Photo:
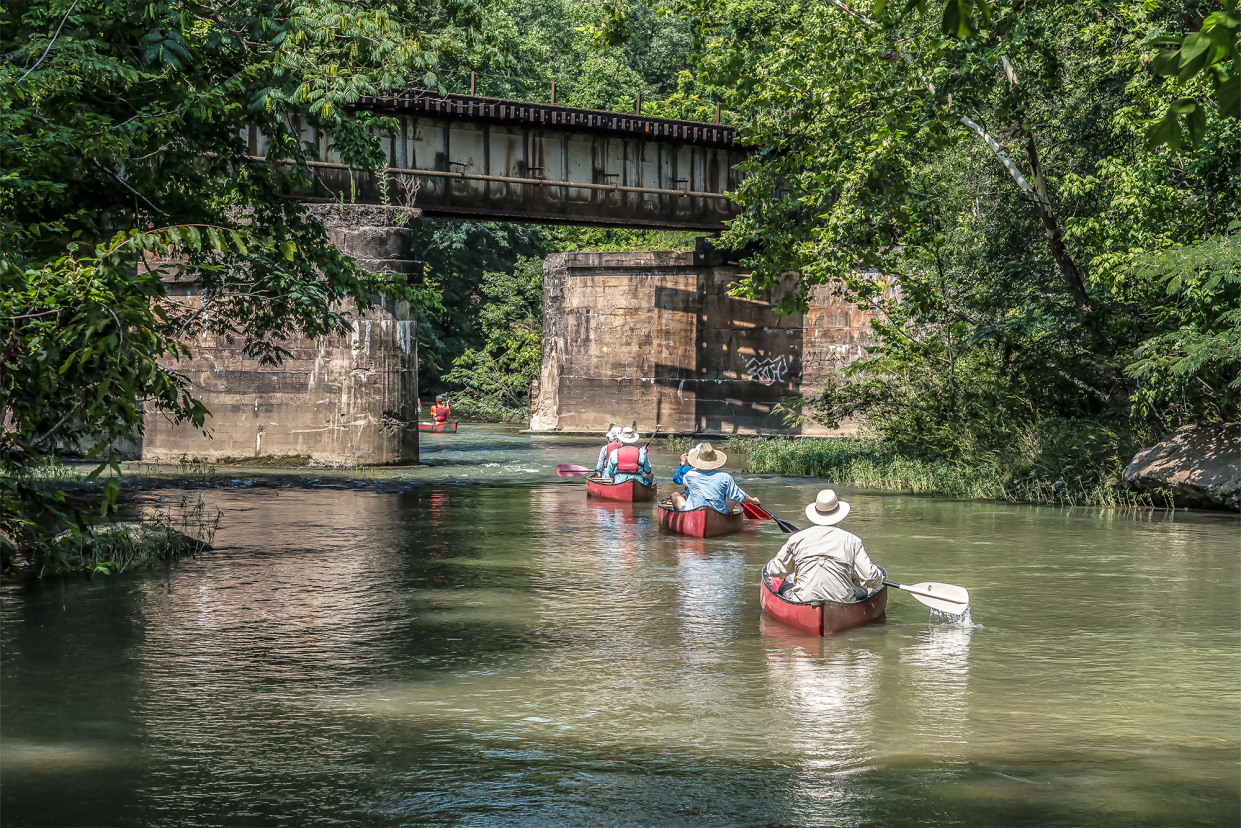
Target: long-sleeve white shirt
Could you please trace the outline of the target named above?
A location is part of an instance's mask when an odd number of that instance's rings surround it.
[[[795,586],[783,595],[791,601],[829,600],[839,602],[854,602],[857,585],[862,585],[873,592],[882,582],[882,572],[870,560],[859,537],[834,526],[820,526],[816,525],[793,534],[767,566],[767,575],[772,578],[794,576]]]

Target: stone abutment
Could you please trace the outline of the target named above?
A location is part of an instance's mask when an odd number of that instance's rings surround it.
[[[754,301],[728,295],[728,290],[745,272],[735,264],[714,264],[701,252],[589,253],[555,254],[545,261],[544,345],[542,370],[532,402],[531,431],[600,432],[611,423],[633,424],[647,433],[658,423],[667,432],[707,435],[850,434],[852,427],[831,430],[815,425],[788,427],[773,409],[783,397],[817,397],[828,376],[864,353],[871,314],[835,297],[824,286],[812,289],[809,313],[803,316],[778,316],[772,311],[782,292],[772,289]]]
[[[376,299],[376,306],[360,315],[352,306],[353,330],[348,335],[313,338],[298,336],[280,343],[291,355],[276,366],[263,365],[243,352],[242,343],[207,334],[191,344],[193,358],[168,364],[188,379],[194,393],[212,413],[206,424],[208,437],[189,424],[174,425],[157,413],[147,415],[141,451],[143,461],[174,462],[185,455],[209,462],[271,456],[302,456],[321,463],[402,464],[418,462],[417,400],[418,391],[416,323],[407,304]],[[342,218],[335,209],[320,208],[331,242],[369,271],[414,274],[418,266],[411,253],[411,229],[388,224],[382,208],[350,208]],[[195,285],[173,280],[173,300],[201,309]]]

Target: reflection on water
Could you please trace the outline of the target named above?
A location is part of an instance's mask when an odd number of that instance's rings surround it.
[[[1022,824],[1123,825],[1238,824],[1241,709],[1241,589],[1236,518],[1205,515],[1118,514],[852,493],[850,527],[898,581],[932,578],[969,587],[978,625],[937,620],[910,596],[894,592],[884,621],[828,638],[806,636],[760,616],[758,571],[785,539],[770,523],[704,542],[661,531],[651,506],[587,500],[580,481],[558,481],[549,472],[556,462],[593,463],[594,445],[464,430],[429,452],[456,465],[400,474],[369,490],[255,489],[210,492],[226,516],[213,553],[166,568],[89,582],[6,583],[0,596],[0,822],[5,825],[532,824]],[[779,512],[794,515],[817,481],[743,477],[743,485]],[[488,485],[444,485],[445,467],[488,480]]]

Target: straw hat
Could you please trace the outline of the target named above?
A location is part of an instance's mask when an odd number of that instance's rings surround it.
[[[633,444],[639,441],[640,437],[633,429],[632,427],[624,427],[619,433],[616,438],[619,441],[626,444]]]
[[[715,450],[710,443],[703,442],[688,452],[688,463],[696,469],[709,470],[718,468],[727,462],[727,456],[724,452]]]
[[[838,500],[834,490],[822,490],[818,494],[815,502],[808,505],[805,510],[806,517],[815,524],[829,526],[838,523],[846,517],[850,510],[850,503]]]

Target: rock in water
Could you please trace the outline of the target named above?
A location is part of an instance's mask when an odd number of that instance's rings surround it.
[[[1241,423],[1203,423],[1179,428],[1168,435],[1157,445],[1139,452],[1124,470],[1122,475],[1125,485],[1132,490],[1150,493],[1158,504],[1164,493],[1170,490],[1175,506],[1233,510],[1241,512]]]

